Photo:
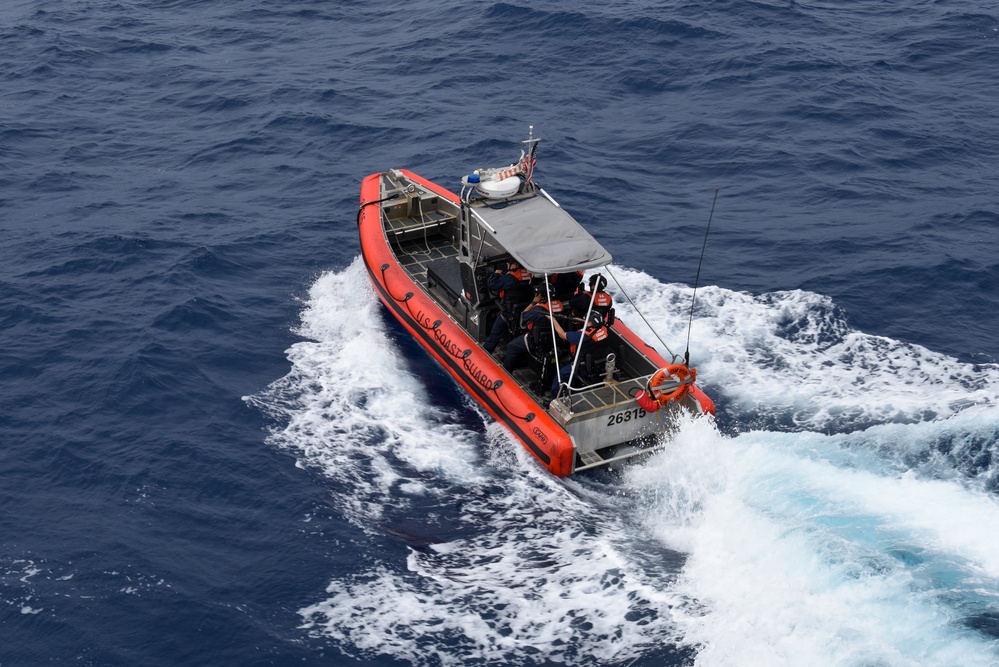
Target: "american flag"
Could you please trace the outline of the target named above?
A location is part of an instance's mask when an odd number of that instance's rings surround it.
[[[526,183],[530,183],[536,163],[536,155],[539,140],[532,140],[530,148],[524,152],[519,165],[520,170],[524,177]]]

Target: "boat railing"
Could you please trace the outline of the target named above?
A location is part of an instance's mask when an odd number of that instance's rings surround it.
[[[560,384],[558,398],[566,395],[570,396],[592,390],[611,386],[610,382],[602,381],[593,384],[582,386],[570,387],[565,383]]]
[[[583,386],[569,386],[567,382],[560,383],[560,395],[564,388],[569,394],[578,393],[603,387],[608,387],[619,381],[615,380],[617,356],[614,352],[610,352],[603,362],[605,370],[601,371],[604,380]]]
[[[569,413],[601,411],[609,409],[618,409],[633,401],[639,390],[646,388],[652,374],[642,376],[619,379],[604,380],[580,387],[568,387],[564,382],[559,387],[559,393],[554,400],[561,402]],[[679,383],[663,384],[664,391],[672,391]]]
[[[430,234],[445,230],[455,222],[456,217],[439,211],[432,211],[424,214],[419,217],[413,216],[401,219],[384,218],[383,222],[386,233],[393,242],[399,242],[426,239]]]
[[[402,173],[388,172],[384,174],[382,194],[386,199],[381,208],[382,216],[382,224],[389,239],[397,243],[411,240],[426,239],[429,234],[439,231],[443,231],[456,223],[458,212],[456,207],[436,194],[410,181]]]

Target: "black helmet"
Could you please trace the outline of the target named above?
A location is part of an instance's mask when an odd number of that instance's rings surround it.
[[[598,311],[594,310],[589,313],[587,323],[587,327],[598,328],[602,326],[604,322],[602,314]]]
[[[534,292],[536,296],[539,296],[546,300],[548,299],[548,292],[545,283],[539,283],[534,286]]]
[[[591,291],[602,291],[606,288],[607,284],[607,280],[601,274],[596,274],[591,276],[589,280],[589,284]]]

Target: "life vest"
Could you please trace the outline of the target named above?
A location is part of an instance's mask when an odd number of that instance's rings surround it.
[[[539,359],[546,355],[550,355],[554,348],[555,339],[550,322],[546,319],[533,319],[526,323],[528,351]],[[538,304],[538,308],[548,312],[550,316],[563,312],[562,302],[554,301],[554,302]]]
[[[612,296],[605,292],[601,291],[596,293],[593,305],[594,310],[597,310],[605,316],[613,304]]]
[[[603,291],[597,292],[594,299],[592,293],[581,290],[570,300],[569,304],[577,314],[585,313],[589,306],[591,299],[593,300],[593,310],[599,312],[605,317],[611,309],[613,305],[613,300],[610,294]]]
[[[537,307],[547,311],[549,314],[557,314],[563,312],[563,306],[561,302],[555,301],[553,302],[537,304]],[[527,330],[529,331],[533,330],[536,321],[533,320],[527,323]],[[543,325],[547,325],[546,321]]]
[[[606,326],[602,326],[597,329],[585,333],[581,342],[583,355],[590,354],[593,360],[600,361],[606,358],[610,348],[609,333]],[[570,352],[574,357],[577,349],[577,345],[570,344]]]
[[[523,304],[530,301],[533,295],[533,289],[530,282],[533,278],[533,274],[521,268],[507,272],[507,275],[512,276],[518,281],[518,285],[505,289],[499,291],[499,298],[505,309],[512,308],[519,304]]]
[[[519,268],[514,270],[509,271],[508,274],[513,276],[519,281],[524,282],[528,282],[533,279],[533,274],[529,272],[522,268]]]

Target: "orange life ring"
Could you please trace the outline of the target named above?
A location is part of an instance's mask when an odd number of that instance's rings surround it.
[[[657,370],[650,379],[647,386],[647,393],[652,396],[661,407],[669,403],[677,401],[689,393],[696,378],[696,369],[692,369],[682,364],[672,364],[664,368]],[[661,388],[669,379],[673,379],[679,383],[675,389],[667,393]]]

